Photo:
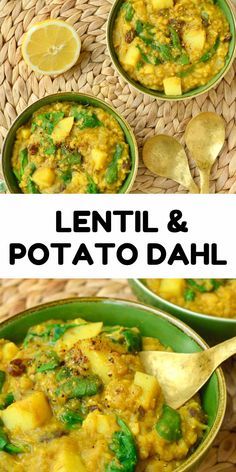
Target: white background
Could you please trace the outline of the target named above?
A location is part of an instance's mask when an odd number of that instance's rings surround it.
[[[2,195],[0,199],[0,220],[1,224],[0,249],[0,278],[26,278],[30,277],[43,278],[79,278],[110,277],[115,278],[146,277],[203,277],[232,278],[236,277],[236,240],[235,235],[236,195],[178,195],[107,195],[30,195],[26,197],[22,195]],[[73,210],[96,210],[105,216],[105,210],[132,210],[149,211],[151,225],[159,227],[159,233],[135,233],[130,216],[128,231],[124,233],[119,232],[119,221],[116,216],[113,221],[113,233],[107,233],[102,229],[97,233],[56,233],[55,214],[57,210],[61,210],[63,214],[63,224],[73,227]],[[201,257],[196,266],[186,266],[181,262],[177,262],[170,267],[166,262],[156,266],[147,266],[146,247],[148,242],[157,242],[165,246],[169,257],[176,243],[181,242],[188,258],[190,243],[197,243],[199,251],[203,249],[203,243],[218,243],[218,258],[228,260],[227,266],[205,266]],[[9,265],[9,243],[24,243],[27,248],[31,245],[39,242],[48,246],[53,242],[68,242],[72,244],[72,248],[65,250],[65,261],[63,266],[59,266],[57,262],[57,253],[55,249],[50,249],[50,257],[47,263],[42,266],[35,266],[25,258],[16,262],[14,266]],[[117,261],[115,249],[110,250],[109,265],[103,266],[101,262],[101,250],[94,248],[94,244],[100,242],[114,242],[117,246],[128,242],[136,245],[139,252],[139,257],[136,263],[130,266],[124,266]],[[188,233],[170,233],[167,228],[169,220],[169,212],[177,208],[183,212],[183,219],[187,221]],[[81,242],[85,242],[95,262],[91,267],[85,262],[81,262],[76,266],[72,265],[72,260]]]

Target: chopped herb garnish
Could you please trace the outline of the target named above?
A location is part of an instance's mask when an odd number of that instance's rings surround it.
[[[48,354],[47,352],[47,356],[49,359],[49,361],[42,364],[36,369],[36,372],[41,373],[42,373],[54,370],[60,365],[60,360],[57,355],[56,352],[52,351],[51,350]]]
[[[125,2],[123,6],[123,7],[125,11],[125,19],[127,22],[131,22],[133,18],[135,12],[133,7],[129,2]]]
[[[80,111],[75,108],[73,108],[72,113],[78,125],[79,129],[91,128],[95,128],[101,126],[102,126],[102,122],[100,121],[95,113],[91,113],[84,110]]]
[[[194,301],[196,297],[196,295],[194,291],[195,290],[193,290],[189,288],[187,288],[184,293],[184,297],[185,301]]]

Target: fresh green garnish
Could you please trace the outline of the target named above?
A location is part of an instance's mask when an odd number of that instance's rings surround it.
[[[21,150],[19,156],[20,169],[19,173],[20,179],[21,180],[24,174],[25,169],[28,164],[28,151],[26,147],[25,149]]]
[[[68,410],[61,414],[60,419],[65,424],[68,429],[72,429],[76,427],[77,426],[82,424],[84,419],[80,412],[71,410]]]
[[[142,60],[147,63],[150,64],[152,64],[152,62],[148,55],[147,55],[139,45],[135,46],[137,47],[141,55]]]
[[[185,301],[194,301],[196,297],[196,295],[194,291],[195,290],[193,290],[189,288],[187,288],[184,293],[184,297]]]
[[[122,331],[122,335],[123,335],[129,352],[138,352],[142,350],[142,338],[140,333],[134,330],[130,329],[126,329]]]
[[[0,370],[0,392],[1,394],[6,378],[6,373],[4,371]]]
[[[40,114],[36,117],[36,121],[33,121],[31,129],[31,132],[34,132],[38,126],[39,127],[42,128],[45,132],[45,133],[51,135],[55,127],[58,123],[64,116],[64,112],[49,112],[47,113]]]
[[[125,2],[123,6],[123,7],[125,10],[125,19],[127,22],[131,22],[133,18],[135,12],[133,7],[129,2]]]
[[[64,171],[60,171],[59,175],[60,179],[65,183],[63,184],[69,184],[71,182],[72,178],[72,173],[71,169],[68,169]]]
[[[180,50],[181,52],[182,48],[182,47],[179,35],[177,31],[171,26],[169,26],[169,29],[173,46],[175,48]]]
[[[187,53],[183,52],[182,52],[180,56],[176,59],[176,62],[181,65],[189,65],[190,63],[190,59]]]
[[[29,176],[29,178],[27,184],[27,193],[32,194],[38,194],[40,193],[37,186],[36,185],[32,180]]]
[[[162,414],[159,420],[156,425],[156,429],[158,434],[164,439],[170,442],[172,442],[180,440],[183,436],[181,426],[181,418],[180,414],[169,406],[168,405],[164,405],[163,407]]]
[[[80,165],[82,160],[82,155],[78,152],[74,151],[76,152],[70,153],[70,151],[69,151],[64,160],[67,164],[72,166],[75,165]]]
[[[0,410],[3,410],[12,404],[15,400],[14,395],[12,393],[8,393],[8,394],[2,396],[0,402]]]
[[[72,113],[78,125],[79,129],[91,128],[95,128],[101,126],[102,126],[102,122],[100,121],[95,113],[91,113],[84,110],[80,111],[79,111],[75,108],[73,108]]]
[[[60,386],[56,390],[56,395],[59,396],[63,395],[68,399],[77,398],[81,398],[87,396],[91,396],[96,395],[100,391],[102,387],[102,383],[99,377],[95,375],[91,376],[83,377],[73,377],[65,382]]]
[[[52,155],[55,154],[56,149],[55,145],[51,144],[53,145],[51,145],[47,148],[44,150],[44,154],[48,155]]]
[[[130,430],[126,424],[121,418],[117,418],[117,422],[121,429],[113,434],[112,442],[109,446],[110,450],[115,454],[115,459],[111,463],[106,465],[105,472],[134,472],[138,461],[138,457],[136,445],[132,434]]]
[[[192,66],[177,74],[178,77],[183,78],[187,77],[188,75],[194,71],[195,67],[195,65],[192,65]]]
[[[113,155],[112,160],[108,166],[106,172],[105,177],[106,181],[108,184],[112,184],[116,182],[118,179],[118,163],[119,159],[121,159],[123,152],[124,148],[123,145],[119,144],[117,144]]]
[[[60,360],[57,355],[56,352],[52,351],[51,351],[47,353],[48,361],[40,365],[36,370],[36,372],[41,373],[42,373],[54,370],[60,365]]]
[[[206,52],[200,59],[199,61],[200,63],[202,62],[204,63],[208,61],[214,56],[218,49],[220,45],[220,36],[218,36],[213,47]]]
[[[43,332],[39,333],[35,332],[30,329],[27,334],[24,341],[24,347],[27,347],[30,341],[40,338],[44,340],[45,342],[50,341],[51,344],[55,344],[65,333],[67,330],[76,327],[80,325],[78,324],[61,324],[55,323],[53,324],[49,324]]]
[[[58,372],[56,375],[56,381],[59,382],[60,382],[69,378],[70,376],[71,378],[71,373],[69,369],[66,367],[62,367]]]
[[[94,181],[92,177],[88,174],[87,175],[88,184],[87,187],[87,193],[92,194],[96,194],[100,193],[99,189],[97,185]]]
[[[26,451],[26,448],[24,447],[15,445],[10,442],[8,437],[6,433],[4,432],[3,428],[0,428],[0,451],[4,451],[10,454],[17,454],[22,453]]]

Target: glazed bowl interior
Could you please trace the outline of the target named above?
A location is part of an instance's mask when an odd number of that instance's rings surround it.
[[[173,350],[180,352],[197,352],[207,347],[203,340],[193,331],[178,320],[157,310],[144,305],[126,301],[96,298],[89,299],[83,298],[64,300],[40,306],[19,314],[0,325],[0,338],[9,339],[16,342],[22,341],[29,327],[44,321],[51,319],[61,319],[66,320],[81,317],[87,320],[94,321],[102,321],[107,325],[115,325],[119,324],[129,327],[138,327],[144,336],[149,336],[156,337],[166,346],[171,346]],[[223,375],[219,368],[201,391],[201,399],[203,408],[208,417],[208,428],[201,443],[189,458],[178,468],[178,472],[194,471],[197,465],[202,461],[205,454],[212,443],[220,427],[224,416],[226,399],[225,386]]]
[[[144,279],[131,279],[129,283],[134,293],[140,301],[156,307],[178,318],[189,325],[203,337],[210,344],[214,344],[221,342],[234,336],[236,336],[236,319],[225,318],[194,312],[180,306],[176,305],[161,297],[148,288]]]
[[[109,51],[114,65],[118,72],[128,83],[141,92],[156,98],[164,100],[175,101],[189,99],[196,97],[208,91],[219,83],[219,82],[224,76],[232,65],[235,56],[236,42],[236,27],[235,16],[233,11],[233,7],[230,0],[216,0],[216,3],[223,11],[227,19],[230,26],[230,30],[232,37],[229,46],[229,51],[226,59],[224,68],[205,85],[194,89],[184,93],[180,96],[168,96],[163,92],[150,89],[135,81],[128,75],[119,62],[113,43],[113,33],[117,16],[120,9],[125,0],[116,0],[111,10],[108,22],[107,31],[107,39]]]
[[[103,101],[90,95],[71,92],[66,92],[49,95],[37,101],[25,109],[17,118],[8,132],[3,146],[2,157],[2,167],[5,180],[10,193],[22,193],[12,169],[11,161],[17,130],[23,125],[29,121],[33,113],[38,110],[43,106],[51,104],[60,101],[70,101],[85,105],[89,104],[90,105],[101,108],[113,116],[117,121],[121,127],[124,133],[126,141],[129,145],[131,162],[131,170],[125,181],[117,193],[127,193],[130,191],[136,176],[138,165],[138,150],[135,137],[131,129],[126,121],[110,106]]]

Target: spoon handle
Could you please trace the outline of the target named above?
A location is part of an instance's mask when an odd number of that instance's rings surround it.
[[[210,181],[209,183],[210,177],[210,173],[211,169],[209,168],[205,168],[207,169],[203,169],[200,171],[201,187],[201,194],[207,194],[209,193],[209,189]]]
[[[212,348],[208,351],[209,357],[209,358],[212,362],[214,365],[215,369],[226,360],[233,355],[236,354],[236,337],[233,338],[228,340]]]

